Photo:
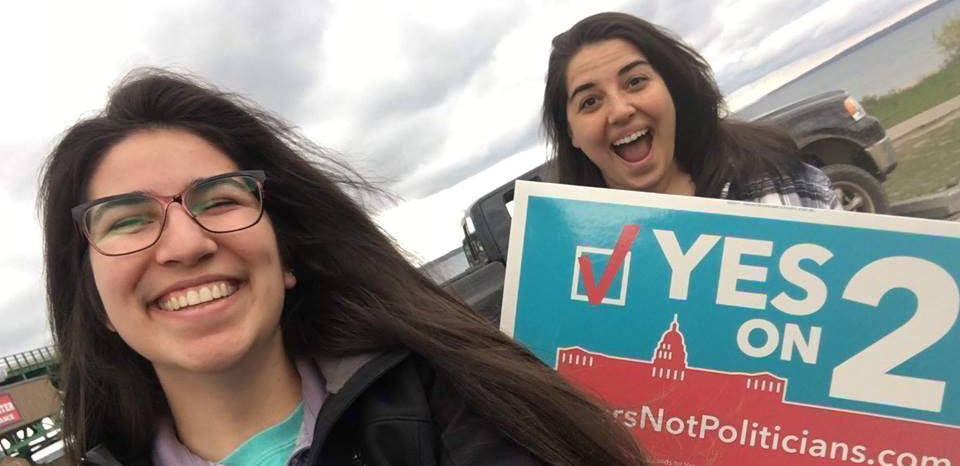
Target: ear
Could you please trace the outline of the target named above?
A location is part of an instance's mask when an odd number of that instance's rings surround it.
[[[288,269],[289,270],[284,271],[284,285],[286,289],[291,289],[295,287],[297,283],[296,277],[293,273],[293,271]]]

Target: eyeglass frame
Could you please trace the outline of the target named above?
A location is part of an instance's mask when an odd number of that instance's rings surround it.
[[[264,208],[264,191],[263,184],[266,178],[264,170],[240,170],[221,174],[195,181],[179,193],[173,196],[160,196],[146,192],[133,192],[114,195],[87,201],[71,208],[71,214],[76,225],[89,245],[103,255],[113,257],[122,256],[136,253],[150,248],[158,242],[166,225],[167,212],[171,204],[178,203],[191,219],[195,223],[205,231],[216,234],[236,232],[249,228],[257,224],[262,219]],[[133,251],[116,254],[104,253],[91,239],[84,220],[85,213],[92,207],[107,202],[128,197],[132,195],[138,195],[153,199],[160,203],[163,207],[163,215],[161,225],[157,237],[148,245]],[[211,230],[203,225],[183,202],[183,195],[190,191],[200,184],[238,176],[246,176],[255,179],[260,201],[260,208],[257,218],[250,225],[240,228],[222,231]]]

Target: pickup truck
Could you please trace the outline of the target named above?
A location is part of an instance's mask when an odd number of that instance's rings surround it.
[[[864,212],[885,213],[889,212],[889,203],[881,183],[897,164],[892,145],[878,120],[868,115],[856,100],[843,91],[832,91],[798,101],[760,116],[754,120],[773,122],[783,126],[795,139],[805,162],[820,168],[830,177],[845,209]],[[453,251],[424,267],[427,272],[441,268],[441,262],[462,254],[466,259],[467,269],[448,279],[439,277],[446,289],[461,297],[471,308],[495,323],[499,320],[511,218],[510,209],[513,200],[514,180],[484,195],[469,207],[462,224],[464,235],[461,251]],[[545,165],[540,165],[516,179],[542,181],[547,179]]]

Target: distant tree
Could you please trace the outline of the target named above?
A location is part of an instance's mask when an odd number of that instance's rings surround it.
[[[934,34],[934,38],[942,49],[952,58],[960,57],[960,16],[945,24],[941,30]]]

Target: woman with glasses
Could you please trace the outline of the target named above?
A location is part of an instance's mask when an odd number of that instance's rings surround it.
[[[732,120],[723,116],[723,101],[708,65],[697,52],[662,29],[637,17],[621,13],[602,13],[585,18],[553,39],[543,100],[542,123],[552,149],[552,162],[557,180],[561,183],[671,194],[731,199],[773,204],[842,209],[829,180],[819,169],[801,162],[801,153],[788,133],[776,127]]]
[[[179,75],[148,69],[130,76],[114,90],[104,111],[69,128],[47,160],[42,186],[48,299],[52,325],[61,358],[65,446],[71,459],[99,465],[254,465],[484,465],[488,464],[621,465],[645,464],[637,446],[603,409],[587,400],[531,354],[479,318],[410,265],[343,187],[361,191],[367,187],[287,124],[235,96]]]

